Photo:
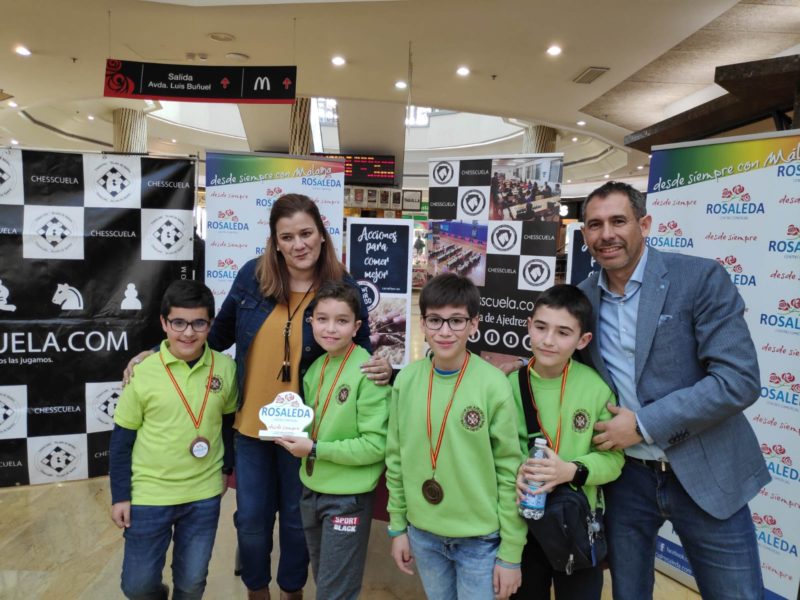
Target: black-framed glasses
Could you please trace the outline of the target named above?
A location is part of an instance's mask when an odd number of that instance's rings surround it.
[[[201,333],[207,331],[210,325],[210,321],[203,319],[197,319],[190,321],[180,318],[173,319],[165,318],[171,329],[177,332],[184,332],[190,325],[194,332]]]
[[[423,318],[426,328],[433,330],[440,330],[446,322],[451,331],[462,331],[466,328],[471,319],[470,317],[460,316],[445,318],[438,316],[425,316]]]

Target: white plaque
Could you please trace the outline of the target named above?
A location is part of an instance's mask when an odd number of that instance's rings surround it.
[[[304,403],[299,394],[292,392],[282,392],[276,396],[273,402],[262,407],[259,412],[259,417],[265,428],[259,431],[259,438],[269,440],[286,436],[303,437],[308,437],[308,433],[304,429],[313,419],[313,410]]]

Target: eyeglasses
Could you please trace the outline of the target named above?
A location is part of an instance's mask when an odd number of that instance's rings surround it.
[[[426,327],[431,330],[440,330],[446,322],[451,331],[461,331],[465,329],[471,319],[470,317],[458,316],[447,318],[446,319],[438,316],[424,316],[423,320]]]
[[[194,332],[201,333],[207,331],[210,325],[210,321],[203,319],[196,319],[191,322],[180,318],[173,319],[165,318],[171,329],[177,332],[182,332],[186,330],[189,325]]]

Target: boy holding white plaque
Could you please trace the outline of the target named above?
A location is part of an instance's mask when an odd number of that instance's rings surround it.
[[[304,487],[301,503],[301,512],[318,598],[333,599],[356,599],[360,592],[370,528],[375,487],[383,470],[388,416],[388,388],[378,386],[361,373],[360,365],[369,359],[369,353],[352,341],[362,322],[358,318],[360,303],[357,290],[342,281],[331,281],[322,285],[316,295],[311,319],[314,338],[326,352],[313,363],[304,377],[304,401],[314,412],[309,438],[283,437],[275,441],[295,456],[301,458],[300,477]]]

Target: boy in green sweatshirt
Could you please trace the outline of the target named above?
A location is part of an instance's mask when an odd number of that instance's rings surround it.
[[[356,600],[360,592],[370,528],[375,489],[384,465],[388,413],[387,388],[378,386],[361,373],[360,365],[369,360],[370,354],[352,341],[362,322],[357,318],[360,308],[358,290],[343,281],[331,281],[322,285],[316,295],[312,312],[312,328],[315,340],[327,351],[313,363],[304,377],[304,402],[315,411],[309,438],[287,437],[275,441],[297,457],[301,457],[300,477],[304,486],[300,508],[318,598],[328,600]]]
[[[528,459],[522,467],[518,487],[525,489],[524,479],[543,483],[540,490],[549,491],[559,484],[581,486],[593,511],[597,503],[597,486],[615,480],[620,474],[624,459],[622,451],[600,451],[593,447],[592,439],[595,422],[612,419],[606,404],[617,404],[613,393],[592,368],[571,359],[574,351],[584,348],[591,340],[592,307],[588,299],[576,286],[559,284],[547,290],[536,300],[528,325],[533,356],[525,368],[541,431],[531,435],[526,425],[518,371],[509,375],[518,411],[521,438],[527,441],[531,437],[542,435],[549,441],[545,459]],[[600,565],[574,571],[571,575],[553,570],[540,544],[529,534],[522,558],[522,585],[515,597],[522,599],[550,599],[550,587],[553,582],[557,600],[600,600],[604,576]]]
[[[508,381],[500,370],[467,351],[467,339],[478,329],[479,291],[469,279],[448,272],[427,282],[420,295],[421,326],[434,356],[407,365],[399,374],[392,390],[386,456],[392,555],[400,571],[411,574],[414,560],[429,600],[457,599],[483,599],[506,598],[519,587],[521,556],[527,529],[515,506],[515,476],[522,457],[515,404]]]

